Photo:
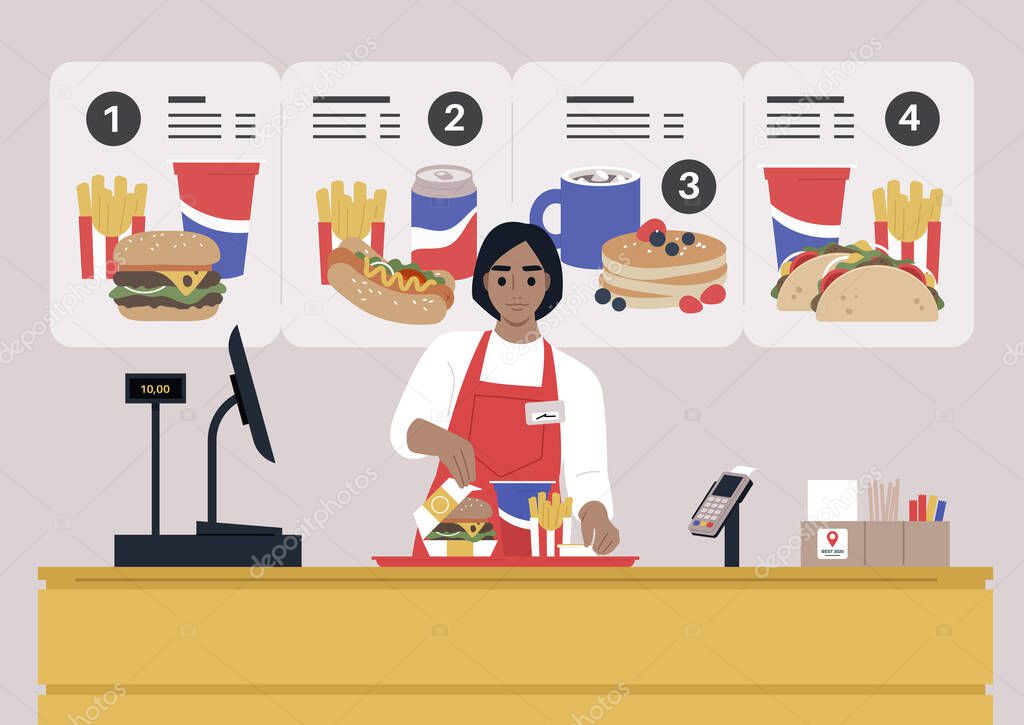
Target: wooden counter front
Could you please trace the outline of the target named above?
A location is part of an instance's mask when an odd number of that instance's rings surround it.
[[[256,725],[413,722],[455,719],[488,723],[641,723],[713,712],[717,722],[801,723],[992,722],[992,702],[984,687],[993,680],[993,606],[990,568],[777,568],[486,569],[476,568],[387,569],[367,568],[247,569],[218,568],[41,568],[46,587],[39,592],[39,679],[47,688],[40,700],[40,723],[92,722],[100,711],[104,725],[244,722]]]

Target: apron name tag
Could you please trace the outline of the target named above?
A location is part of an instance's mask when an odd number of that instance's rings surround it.
[[[536,402],[526,403],[525,408],[526,424],[531,426],[536,425],[561,424],[565,421],[565,410],[563,401],[557,400],[553,401]]]

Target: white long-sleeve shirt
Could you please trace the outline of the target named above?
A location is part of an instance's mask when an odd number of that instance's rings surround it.
[[[601,501],[612,516],[612,499],[608,477],[606,424],[603,393],[599,380],[587,366],[553,347],[553,358],[559,398],[564,403],[565,418],[561,426],[562,467],[561,488],[563,496],[573,496],[575,514],[589,501]],[[451,332],[438,337],[425,351],[413,371],[393,417],[390,434],[392,446],[401,456],[411,459],[424,457],[407,449],[407,434],[410,424],[419,418],[444,428],[449,426],[459,392],[482,333],[476,332]],[[544,352],[542,340],[521,344],[511,343],[492,332],[489,340],[481,372],[481,380],[490,383],[538,387],[542,384]]]

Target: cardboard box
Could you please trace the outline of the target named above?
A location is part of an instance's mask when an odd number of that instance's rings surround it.
[[[801,566],[865,566],[865,522],[853,521],[831,522],[805,521],[801,523]],[[830,542],[829,533],[835,534]]]
[[[886,567],[904,565],[904,522],[898,521],[870,521],[864,522],[865,530],[865,565],[870,566]]]
[[[942,567],[949,566],[950,560],[950,534],[949,521],[939,522],[904,522],[903,533],[903,546],[904,550],[903,563],[907,566],[935,566]]]
[[[801,566],[899,566],[944,567],[950,564],[950,522],[826,522],[804,521],[801,525]],[[830,543],[829,532],[834,532],[834,545]]]

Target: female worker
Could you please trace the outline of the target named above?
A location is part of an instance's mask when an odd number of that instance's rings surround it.
[[[487,501],[495,513],[499,510],[491,481],[556,481],[554,490],[573,499],[574,514],[579,518],[585,544],[592,545],[596,553],[607,554],[619,544],[619,530],[611,523],[612,500],[607,469],[606,428],[602,387],[593,372],[582,363],[557,350],[541,337],[536,321],[550,313],[562,298],[562,271],[557,249],[545,230],[531,224],[508,222],[496,226],[486,237],[478,253],[472,284],[473,299],[497,321],[493,331],[446,333],[434,341],[423,354],[411,376],[393,418],[390,437],[395,451],[408,458],[438,456],[437,470],[427,496],[451,477],[461,486],[472,484],[483,490],[472,494]],[[525,410],[529,403],[552,403],[553,423],[528,425]],[[416,537],[414,555],[427,556],[422,542]],[[495,556],[502,556],[501,536]]]

